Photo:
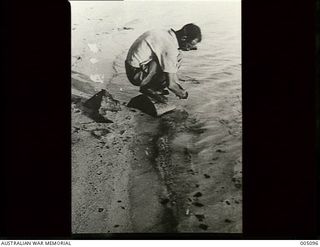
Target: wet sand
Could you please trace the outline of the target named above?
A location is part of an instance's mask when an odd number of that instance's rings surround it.
[[[106,116],[110,123],[98,123],[86,115],[82,108],[83,103],[88,97],[73,95],[72,112],[72,163],[73,233],[167,232],[241,232],[241,160],[237,160],[240,142],[235,143],[230,135],[223,135],[218,131],[215,142],[206,149],[199,149],[195,142],[204,131],[197,121],[189,117],[187,112],[183,110],[178,110],[158,118],[154,118],[122,104],[119,112],[107,112]],[[202,159],[201,163],[197,162]]]

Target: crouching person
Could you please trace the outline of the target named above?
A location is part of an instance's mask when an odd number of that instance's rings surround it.
[[[177,31],[172,29],[168,30],[151,30],[144,33],[133,43],[128,52],[125,64],[126,73],[129,80],[133,85],[140,87],[140,92],[154,98],[155,99],[160,102],[164,103],[168,100],[164,95],[169,94],[168,89],[181,99],[186,99],[188,96],[188,92],[181,87],[177,74],[179,68],[180,68],[182,57],[181,51],[197,50],[196,44],[200,42],[202,38],[200,28],[194,24],[187,24]]]

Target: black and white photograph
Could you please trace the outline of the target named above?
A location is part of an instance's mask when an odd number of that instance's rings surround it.
[[[241,1],[237,0],[206,1],[71,1],[71,66],[72,168],[72,234],[157,233],[242,233],[242,118]]]

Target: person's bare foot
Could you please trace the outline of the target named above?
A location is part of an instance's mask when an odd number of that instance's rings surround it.
[[[160,91],[159,89],[159,94],[162,95],[169,95],[169,91],[165,89],[161,89]]]
[[[149,88],[140,87],[140,92],[147,95],[148,96],[149,96],[157,101],[161,103],[167,103],[167,98],[162,95],[164,94],[159,94],[159,91],[155,91]]]

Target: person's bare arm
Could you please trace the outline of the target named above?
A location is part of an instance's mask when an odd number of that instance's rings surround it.
[[[174,93],[180,98],[185,99],[189,96],[188,95],[187,91],[182,88],[178,83],[179,79],[178,80],[177,74],[173,73],[164,73],[166,74],[166,78],[168,82],[168,89]]]

